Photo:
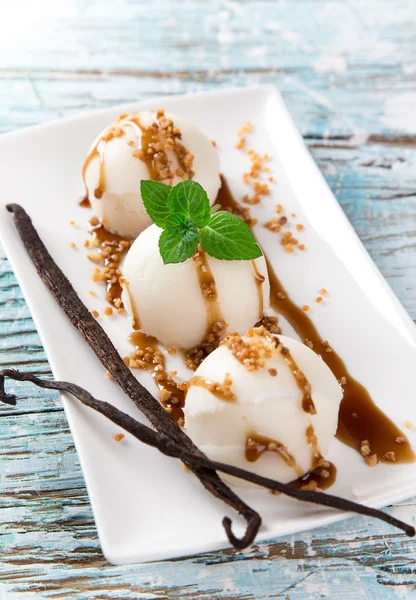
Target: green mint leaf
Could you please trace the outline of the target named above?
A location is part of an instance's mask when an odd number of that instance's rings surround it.
[[[180,233],[173,233],[167,230],[166,230],[161,233],[159,240],[159,250],[164,264],[169,264],[180,263],[192,257],[196,250],[198,242],[198,237],[186,242]]]
[[[198,230],[195,225],[193,221],[189,217],[185,217],[182,215],[175,213],[169,215],[165,220],[165,229],[172,233],[175,233],[180,235],[184,241],[191,241],[199,237]]]
[[[199,238],[199,234],[198,230],[192,219],[186,218],[184,223],[180,226],[179,232],[182,237],[182,241],[189,242]]]
[[[210,206],[207,194],[200,184],[190,180],[186,180],[176,184],[171,190],[168,199],[168,206],[171,213],[177,213],[192,219],[198,228],[202,228],[209,222],[210,216]]]
[[[254,259],[261,256],[262,252],[247,224],[235,215],[227,211],[220,211],[211,216],[209,223],[200,232],[200,242],[203,249],[210,255],[218,259],[227,260],[247,260]]]
[[[173,233],[179,233],[181,229],[186,223],[186,217],[177,213],[173,214],[170,213],[166,218],[164,228],[169,231]]]
[[[143,204],[149,216],[156,225],[163,228],[165,227],[165,219],[170,213],[168,206],[168,197],[172,189],[171,187],[163,183],[151,180],[142,180],[140,184],[140,188]]]

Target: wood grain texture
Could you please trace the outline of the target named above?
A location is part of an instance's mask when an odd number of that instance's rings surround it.
[[[24,0],[0,5],[0,132],[126,101],[224,86],[269,82],[280,87],[294,119],[319,166],[368,251],[412,317],[416,319],[416,12],[412,0],[348,0],[244,0],[186,1],[94,0]],[[0,598],[10,600],[49,598],[106,599],[246,599],[287,598],[302,600],[313,598],[366,599],[414,597],[416,578],[415,543],[383,525],[360,517],[329,527],[257,545],[247,552],[223,551],[182,560],[127,567],[110,567],[101,555],[86,491],[70,434],[58,395],[23,385],[18,390],[28,399],[16,409],[0,406]],[[39,374],[51,374],[43,348],[8,262],[0,254],[0,365],[21,367]],[[389,508],[397,516],[412,521],[416,512],[415,500]]]

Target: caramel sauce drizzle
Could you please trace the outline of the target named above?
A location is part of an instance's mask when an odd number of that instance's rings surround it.
[[[91,206],[86,185],[86,172],[91,162],[97,157],[99,158],[99,179],[98,184],[94,192],[94,196],[99,200],[105,192],[105,149],[107,142],[115,137],[119,137],[125,135],[124,127],[132,127],[135,131],[141,141],[143,152],[142,159],[145,163],[149,174],[149,178],[155,180],[159,179],[159,174],[154,166],[154,162],[149,153],[150,146],[158,140],[151,126],[145,128],[141,123],[139,118],[132,115],[121,115],[116,123],[109,129],[104,132],[89,153],[84,163],[82,171],[82,175],[86,191],[84,199],[80,202],[81,206],[87,207]]]
[[[312,461],[312,465],[311,470],[312,470],[321,465],[325,460],[320,452],[316,435],[313,425],[309,423],[306,429],[306,437],[308,445],[311,447]]]
[[[326,460],[325,462],[303,476],[291,482],[290,485],[299,489],[306,489],[315,490],[318,488],[321,490],[326,490],[332,485],[333,485],[336,479],[337,470],[334,464]]]
[[[288,348],[279,343],[278,337],[274,337],[275,341],[278,345],[278,351],[282,354],[287,365],[291,371],[298,387],[302,394],[302,410],[311,414],[316,414],[316,409],[311,394],[311,386],[304,374],[299,368]]]
[[[308,315],[293,302],[267,260],[271,292],[271,306],[279,314],[286,318],[304,343],[308,344],[325,362],[339,381],[345,377],[344,396],[340,406],[338,427],[336,435],[340,441],[360,452],[361,442],[368,439],[372,452],[377,454],[379,461],[390,462],[383,457],[389,452],[394,452],[396,459],[395,464],[413,462],[416,457],[407,438],[399,428],[377,407],[366,388],[352,377],[342,359],[332,348],[327,352],[328,348]],[[221,205],[222,209],[229,210],[235,214],[241,214],[242,209],[234,199],[223,176],[222,185],[217,198],[217,203]]]
[[[265,280],[265,276],[260,273],[257,267],[255,260],[250,260],[251,264],[258,293],[259,309],[259,319],[263,318],[263,305],[264,307],[263,298],[263,284]]]
[[[79,201],[79,205],[84,208],[89,208],[91,207],[91,203],[88,197],[88,196],[87,192],[86,195]]]
[[[219,303],[215,281],[214,277],[210,268],[206,253],[199,247],[192,257],[199,283],[202,295],[205,303],[207,318],[207,323],[206,332],[209,332],[215,324],[223,320]]]
[[[187,391],[192,386],[196,386],[201,387],[209,391],[213,395],[217,398],[223,401],[228,402],[237,402],[237,397],[231,389],[231,380],[226,378],[228,374],[226,374],[226,377],[223,383],[215,382],[202,376],[195,376],[188,380],[187,385]]]
[[[137,331],[132,333],[128,340],[135,346],[136,350],[132,356],[125,359],[126,364],[131,368],[135,368],[148,371],[153,378],[159,390],[159,398],[162,404],[178,423],[180,425],[184,425],[184,414],[183,409],[185,402],[185,394],[186,384],[182,385],[176,383],[171,375],[166,372],[165,362],[165,358],[163,354],[158,348],[158,342],[155,337],[149,336],[142,332]]]
[[[94,191],[94,196],[98,199],[100,199],[105,191],[105,163],[104,159],[105,153],[105,149],[107,142],[116,137],[124,135],[123,129],[114,125],[111,129],[106,130],[98,140],[91,150],[86,159],[83,166],[82,173],[85,189],[85,198],[79,203],[83,206],[89,207],[90,203],[87,186],[86,185],[86,172],[88,167],[94,158],[99,157],[99,179],[98,184]]]
[[[158,141],[158,140],[151,126],[147,127],[143,126],[137,117],[129,117],[129,118],[126,124],[135,125],[141,132],[141,145],[142,151],[140,159],[144,162],[147,168],[150,179],[157,181],[159,178],[159,174],[155,166],[154,157],[152,159],[152,154],[150,151],[152,144]]]
[[[255,462],[266,452],[275,452],[284,460],[287,465],[295,471],[298,476],[303,475],[303,470],[298,466],[294,457],[290,453],[285,445],[268,437],[257,434],[251,434],[246,438],[245,457],[248,462]]]
[[[120,280],[121,274],[118,269],[118,265],[122,257],[130,247],[130,243],[125,240],[120,236],[108,232],[103,225],[99,223],[100,224],[92,226],[91,232],[94,239],[98,242],[98,249],[103,258],[104,268],[110,268],[115,274],[104,279],[107,283],[106,299],[111,305],[121,299],[122,287]],[[107,251],[111,248],[111,252]]]
[[[141,326],[141,324],[138,312],[136,303],[130,289],[129,283],[125,280],[124,281],[124,285],[129,298],[130,305],[132,316],[132,326],[135,331],[136,331],[140,330]]]

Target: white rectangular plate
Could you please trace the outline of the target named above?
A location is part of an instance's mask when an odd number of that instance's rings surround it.
[[[248,166],[248,156],[235,148],[237,129],[249,119],[255,127],[249,145],[261,153],[269,153],[271,173],[277,180],[255,215],[262,224],[274,215],[279,202],[307,228],[300,234],[309,251],[285,254],[276,235],[257,225],[255,232],[295,302],[314,306],[310,314],[320,332],[343,357],[352,375],[367,387],[380,408],[402,428],[406,419],[416,422],[413,379],[416,356],[416,328],[369,257],[307,151],[275,87],[258,87],[159,99],[101,111],[1,136],[0,141],[0,177],[3,203],[18,202],[27,210],[44,242],[87,306],[103,314],[104,293],[90,281],[93,265],[84,257],[83,244],[89,212],[76,204],[82,193],[80,170],[91,142],[102,128],[124,112],[162,106],[195,122],[219,147],[221,167],[237,199],[248,193],[241,176]],[[117,564],[171,558],[225,547],[228,543],[220,520],[229,513],[242,532],[242,523],[229,509],[208,495],[194,477],[182,469],[180,462],[168,459],[129,436],[121,443],[115,443],[112,436],[118,430],[102,417],[67,397],[63,400],[91,500],[103,552],[109,561]],[[140,418],[138,411],[114,383],[105,377],[102,365],[66,318],[36,274],[13,225],[13,220],[2,204],[0,208],[0,235],[39,331],[55,377],[78,383],[95,395]],[[378,507],[416,494],[416,465],[380,465],[370,470],[356,452],[335,440],[329,457],[338,467],[338,478],[331,492]],[[332,522],[347,516],[259,491],[245,491],[240,494],[264,517],[259,539],[271,538]],[[99,318],[122,355],[130,350],[127,338],[130,328],[126,317]],[[322,286],[331,292],[324,306],[312,302]],[[151,386],[150,378],[144,374],[140,380]],[[96,298],[88,294],[93,287],[98,293]],[[290,327],[284,325],[284,333],[292,334]],[[78,249],[69,248],[70,242],[76,242]],[[69,220],[76,220],[76,228],[69,225]],[[415,436],[408,433],[414,446]]]

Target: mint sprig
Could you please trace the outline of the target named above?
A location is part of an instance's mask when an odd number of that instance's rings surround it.
[[[208,223],[200,232],[200,242],[203,250],[215,258],[226,260],[248,260],[260,257],[262,252],[246,223],[235,215],[227,211],[220,211],[213,214]]]
[[[173,187],[168,197],[168,207],[171,212],[183,215],[192,219],[197,227],[202,228],[207,224],[210,218],[210,206],[207,194],[200,184],[189,180],[186,180]]]
[[[163,228],[165,227],[165,220],[170,214],[167,203],[168,197],[172,189],[171,187],[163,183],[151,180],[141,180],[140,187],[141,194],[147,213],[155,224]]]
[[[213,257],[222,260],[248,260],[260,257],[262,252],[247,224],[235,215],[227,211],[221,211],[217,205],[211,209],[207,194],[200,184],[189,180],[183,181],[172,187],[155,181],[149,180],[141,182],[141,194],[143,203],[147,212],[156,225],[164,229],[159,239],[159,250],[164,264],[180,263],[192,257],[196,250],[199,241],[203,250]]]

